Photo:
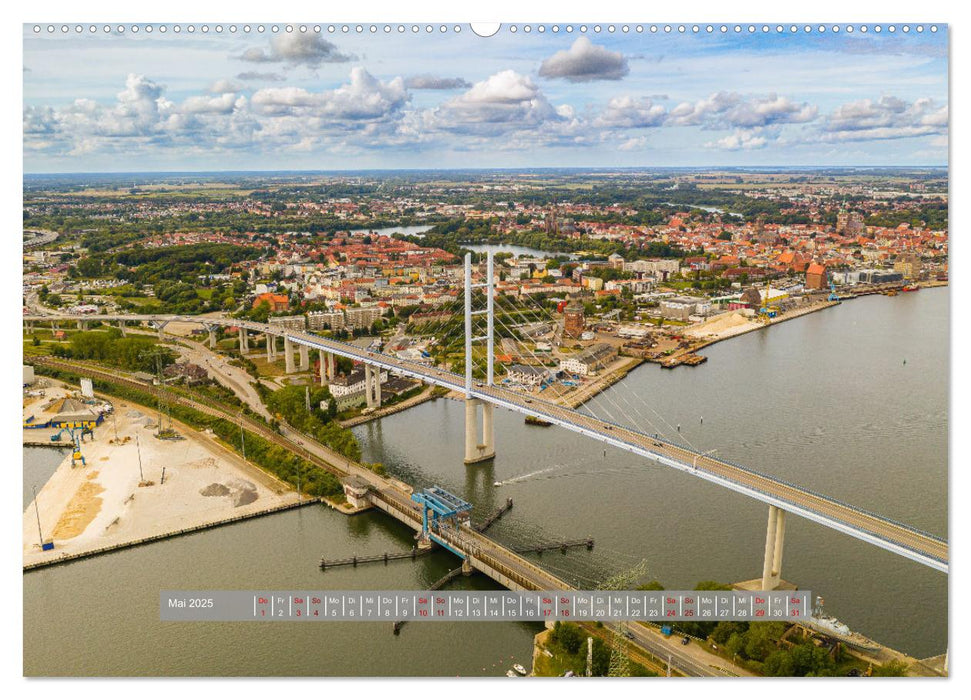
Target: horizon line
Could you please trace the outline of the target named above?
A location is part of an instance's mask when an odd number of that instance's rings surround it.
[[[487,172],[496,171],[523,172],[559,170],[584,171],[714,170],[803,170],[848,169],[874,170],[883,169],[911,170],[920,169],[949,170],[949,164],[916,164],[908,165],[896,164],[874,165],[833,164],[819,165],[777,165],[670,165],[642,166],[547,166],[515,167],[493,166],[438,168],[409,167],[401,168],[319,169],[276,169],[174,170],[58,171],[24,172],[23,177],[82,175],[162,175],[185,174],[203,175],[208,174],[266,174],[271,173],[304,174],[417,172]]]

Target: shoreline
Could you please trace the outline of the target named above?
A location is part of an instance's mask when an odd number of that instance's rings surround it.
[[[288,484],[250,462],[214,436],[172,419],[173,426],[182,437],[179,441],[132,440],[136,437],[151,438],[143,421],[156,411],[127,399],[97,392],[97,397],[108,400],[115,406],[116,438],[111,427],[100,426],[97,438],[82,443],[86,465],[74,466],[70,450],[23,512],[23,570],[26,571],[231,523],[293,507],[310,501],[295,494]],[[34,521],[39,502],[44,537],[55,543],[55,550],[44,552],[40,547]],[[224,496],[211,499],[204,491],[222,485]],[[69,394],[71,387],[51,378],[54,388]],[[246,495],[237,502],[232,494]]]

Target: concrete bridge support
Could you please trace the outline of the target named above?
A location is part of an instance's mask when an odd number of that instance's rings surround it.
[[[769,511],[762,578],[762,590],[773,590],[778,587],[781,581],[781,564],[784,544],[786,511],[774,506],[770,506]]]
[[[122,337],[127,337],[127,325],[125,321],[120,321],[119,324],[119,328],[121,332]]]
[[[298,370],[302,372],[308,371],[310,367],[309,354],[309,347],[300,343],[298,346],[299,358],[299,363]]]
[[[244,328],[239,328],[239,349],[241,354],[249,353],[248,336],[248,331]]]
[[[217,342],[216,327],[212,326],[207,327],[209,342],[209,346],[211,350],[215,350]]]
[[[474,464],[495,458],[494,422],[493,418],[494,408],[492,404],[472,398],[466,398],[465,417],[466,432],[464,464]],[[478,406],[482,405],[482,421],[481,442],[478,421]]]
[[[365,394],[368,408],[380,408],[381,404],[381,368],[365,364]]]
[[[336,357],[331,353],[321,350],[319,352],[319,375],[320,385],[328,384],[336,377]]]
[[[164,339],[164,330],[168,322],[158,322],[157,325],[158,336],[159,340]],[[123,333],[124,335],[124,330]]]
[[[267,333],[265,337],[266,341],[266,356],[267,362],[275,362],[276,358],[276,337],[271,334]]]
[[[284,335],[284,348],[285,370],[287,374],[295,373],[296,369],[294,362],[293,349],[293,344],[288,336]]]

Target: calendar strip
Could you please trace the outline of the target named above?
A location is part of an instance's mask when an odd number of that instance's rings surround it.
[[[633,620],[654,622],[744,620],[800,620],[810,616],[811,591],[541,591],[536,592],[492,591],[224,591],[161,591],[160,596],[160,616],[163,621],[542,621],[550,620],[607,621]]]

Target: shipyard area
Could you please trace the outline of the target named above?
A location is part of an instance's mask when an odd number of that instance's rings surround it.
[[[46,377],[35,384],[24,401],[24,418],[34,417],[32,423],[48,423],[51,427],[24,429],[25,444],[44,445],[63,452],[63,460],[23,513],[23,563],[25,569],[83,555],[153,540],[169,535],[291,507],[301,502],[292,488],[242,459],[214,437],[162,417],[161,431],[158,412],[129,402],[105,399],[86,404],[79,392]]]

